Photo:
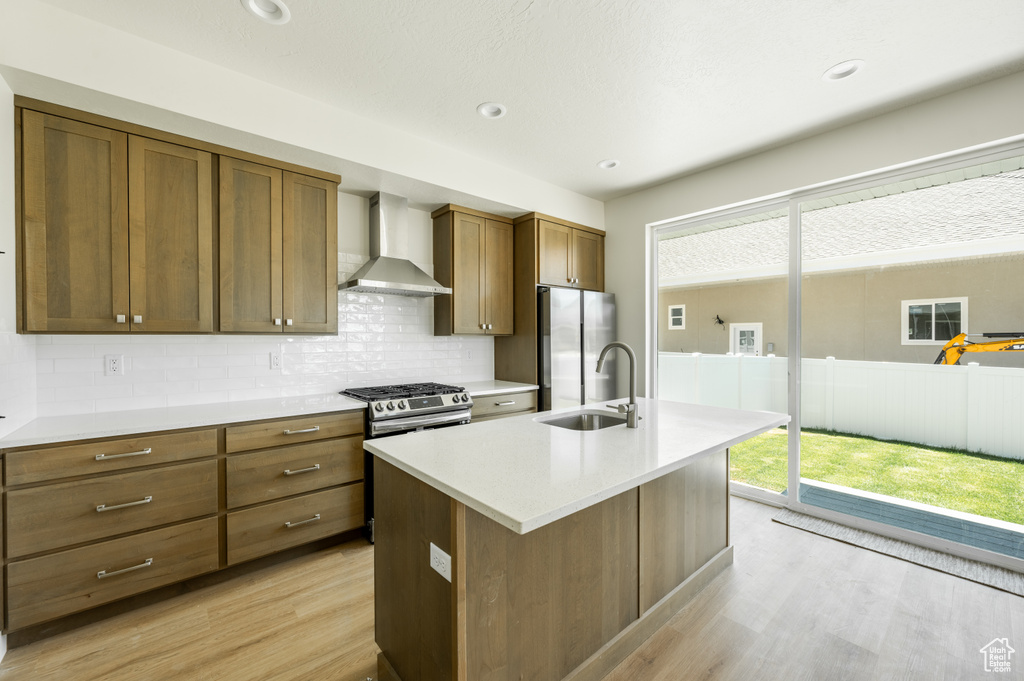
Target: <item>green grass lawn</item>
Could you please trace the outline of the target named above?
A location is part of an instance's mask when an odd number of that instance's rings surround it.
[[[883,441],[857,436],[805,430],[801,436],[801,477],[1024,525],[1024,462],[950,450],[931,448],[906,443]],[[732,479],[766,489],[780,492],[787,488],[787,432],[778,428],[730,449]]]

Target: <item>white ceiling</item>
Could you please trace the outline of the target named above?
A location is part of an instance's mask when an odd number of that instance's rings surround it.
[[[1020,0],[772,0],[369,0],[286,0],[293,17],[284,27],[264,24],[246,12],[238,0],[45,0],[47,3],[433,141],[484,158],[602,201],[731,159],[1024,68],[1024,3]],[[826,82],[819,77],[829,66],[852,57],[866,60],[867,68],[846,81]],[[475,109],[483,101],[500,101],[509,107],[505,118],[484,121]],[[606,158],[620,159],[622,166],[610,172],[595,166]]]

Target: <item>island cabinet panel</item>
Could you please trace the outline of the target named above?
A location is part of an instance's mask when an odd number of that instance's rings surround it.
[[[566,676],[638,617],[638,494],[635,488],[524,535],[514,533],[469,508],[465,513],[466,666],[468,679],[558,681]]]
[[[728,546],[728,457],[726,449],[644,484],[640,488],[641,563],[640,584],[640,606],[643,614]]]
[[[215,459],[141,471],[129,472],[17,490],[7,491],[7,557],[19,557],[214,513],[218,510],[217,486],[218,474]]]
[[[454,552],[451,543],[451,501],[449,497],[378,458],[374,463],[374,508],[375,518],[374,577],[376,643],[401,681],[453,681],[452,584],[428,566],[429,544],[433,543],[450,555]]]
[[[11,562],[7,568],[7,583],[9,599],[8,622],[9,629],[19,629],[218,569],[218,526],[216,518],[207,518],[31,559]]]

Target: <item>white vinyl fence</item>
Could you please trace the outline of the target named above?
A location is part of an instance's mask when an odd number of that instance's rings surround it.
[[[1024,460],[1024,369],[983,367],[977,365],[953,366],[826,359],[805,359],[802,363],[802,425],[806,428],[831,430],[941,447],[957,448],[1001,457]],[[660,399],[746,409],[787,412],[787,358],[677,353],[659,353],[658,386]]]

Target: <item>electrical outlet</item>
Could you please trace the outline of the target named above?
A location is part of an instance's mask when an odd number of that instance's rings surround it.
[[[436,571],[448,581],[451,582],[451,557],[446,553],[431,542],[430,545],[430,567]]]
[[[273,370],[277,370],[281,369],[281,355],[280,351],[270,351],[270,368]]]
[[[109,376],[124,376],[124,355],[104,355],[104,375]]]

